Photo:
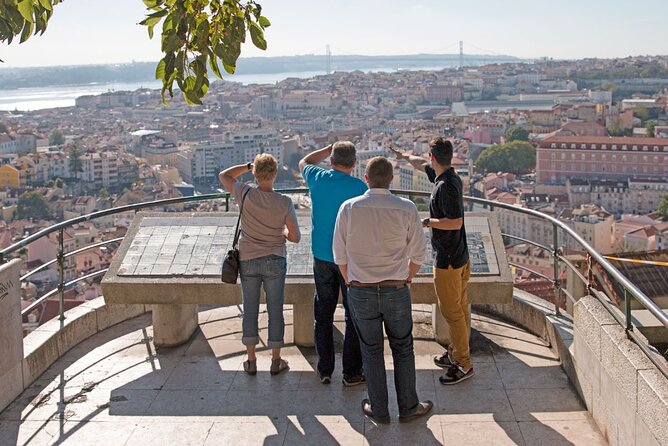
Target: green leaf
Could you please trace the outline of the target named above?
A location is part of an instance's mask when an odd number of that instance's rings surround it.
[[[209,58],[209,65],[213,73],[220,79],[222,79],[222,76],[219,67],[217,63],[217,57],[216,55],[212,53]]]
[[[156,68],[155,74],[155,78],[164,82],[165,78],[165,71],[166,65],[164,57],[158,64]]]
[[[264,28],[271,26],[271,24],[269,20],[265,17],[264,16],[260,16],[258,20],[259,24]]]
[[[264,37],[263,31],[261,27],[255,22],[251,21],[249,25],[249,29],[251,36],[252,41],[255,46],[260,49],[265,50],[267,49],[267,43]]]
[[[28,22],[33,23],[33,5],[31,0],[21,0],[17,5],[19,11],[22,17]]]
[[[40,5],[45,9],[49,11],[52,11],[52,6],[49,0],[39,0]]]
[[[223,63],[223,66],[226,72],[230,74],[234,74],[236,69],[237,68],[233,65],[229,65],[225,63]]]
[[[31,22],[26,21],[23,28],[20,39],[20,43],[22,43],[26,41],[30,36],[31,35],[34,28],[34,24]]]

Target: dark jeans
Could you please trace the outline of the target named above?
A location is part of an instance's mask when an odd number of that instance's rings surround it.
[[[343,278],[336,264],[314,258],[314,277],[315,285],[314,308],[314,334],[316,350],[319,358],[317,368],[318,373],[322,376],[331,376],[335,366],[335,352],[333,336],[333,326],[334,316],[340,291],[342,294],[342,299],[345,311],[345,327],[343,351],[343,377],[351,377],[362,373],[362,359],[358,337],[351,318],[347,298],[347,289]]]
[[[407,286],[398,287],[394,286],[360,287],[352,285],[349,289],[348,297],[354,321],[359,335],[369,399],[373,413],[377,417],[389,416],[386,372],[384,360],[384,347],[383,324],[392,352],[394,367],[394,377],[400,416],[410,415],[417,409],[419,401],[416,390],[416,378],[412,331],[413,325],[410,291]]]

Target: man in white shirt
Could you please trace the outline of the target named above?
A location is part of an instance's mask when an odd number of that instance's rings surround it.
[[[431,401],[420,402],[416,392],[415,361],[413,347],[411,298],[408,285],[418,271],[426,253],[425,238],[417,209],[411,201],[392,195],[389,190],[393,175],[393,165],[384,157],[375,157],[368,162],[365,177],[369,189],[364,195],[347,200],[340,207],[334,231],[333,249],[334,259],[349,287],[348,293],[349,305],[359,337],[369,398],[362,401],[362,412],[377,423],[386,423],[390,421],[388,406],[387,381],[383,350],[383,325],[387,334],[393,357],[395,381],[400,421],[408,421],[427,414],[434,405]]]

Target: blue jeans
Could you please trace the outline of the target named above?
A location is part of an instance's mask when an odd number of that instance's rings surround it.
[[[260,287],[264,286],[269,322],[269,333],[267,346],[271,348],[281,348],[284,343],[284,320],[283,313],[285,281],[287,266],[285,258],[275,255],[269,255],[240,262],[240,273],[243,301],[242,340],[243,345],[255,345],[259,343],[258,330],[258,323],[260,296]]]
[[[384,344],[383,325],[387,334],[394,362],[394,377],[400,416],[411,415],[418,407],[419,402],[416,389],[416,375],[412,333],[413,323],[410,291],[407,286],[392,286],[358,287],[351,284],[348,295],[353,319],[359,335],[368,394],[373,414],[378,417],[389,416],[386,372],[384,360]]]
[[[342,295],[342,299],[345,311],[345,327],[343,351],[343,377],[351,377],[362,373],[362,359],[359,340],[350,315],[345,282],[336,264],[314,258],[314,265],[313,269],[315,285],[314,306],[314,334],[316,351],[319,356],[317,370],[320,376],[331,376],[335,366],[335,352],[333,336],[333,326],[334,316],[340,291]]]

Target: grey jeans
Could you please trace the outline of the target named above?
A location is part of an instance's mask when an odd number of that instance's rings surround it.
[[[285,281],[287,266],[285,258],[275,255],[269,255],[240,262],[240,275],[242,288],[243,302],[242,341],[243,345],[255,345],[259,343],[258,330],[258,321],[261,286],[264,288],[269,319],[269,334],[267,346],[271,348],[281,348],[284,343],[284,319],[283,314]]]

